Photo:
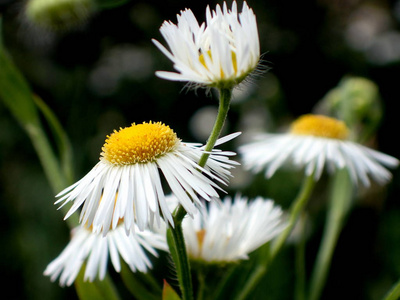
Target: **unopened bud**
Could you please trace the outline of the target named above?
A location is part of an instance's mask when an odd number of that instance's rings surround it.
[[[364,140],[374,133],[382,117],[382,106],[378,88],[376,84],[370,80],[360,77],[345,77],[339,82],[338,86],[331,90],[326,95],[317,106],[319,110],[318,112],[333,116],[344,121],[352,131],[353,138],[359,141]]]
[[[67,30],[84,24],[92,15],[95,11],[96,5],[94,0],[28,0],[26,6],[25,13],[28,20],[35,25],[52,31]]]

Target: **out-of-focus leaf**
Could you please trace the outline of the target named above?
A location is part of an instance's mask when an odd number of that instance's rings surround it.
[[[166,280],[164,280],[164,286],[162,296],[162,300],[180,300],[180,298],[173,288],[170,286]]]
[[[120,298],[110,278],[107,275],[104,280],[100,281],[101,280],[96,280],[93,282],[84,281],[85,264],[81,269],[75,281],[75,287],[80,300],[116,300],[120,299]]]
[[[2,42],[0,42],[0,98],[12,114],[25,130],[31,140],[34,147],[38,155],[45,172],[46,176],[55,192],[59,191],[67,185],[66,181],[58,160],[55,155],[48,138],[40,123],[39,114],[34,101],[33,95],[29,86],[25,79],[9,57]],[[0,34],[1,32],[1,22],[0,20]]]
[[[125,263],[122,263],[121,272],[120,271],[121,278],[124,284],[129,291],[136,299],[141,300],[158,300],[161,294],[161,290],[156,289],[156,290],[149,291],[146,285],[143,281],[138,278],[139,273],[132,273],[132,272]]]
[[[35,103],[42,113],[50,127],[52,131],[57,146],[59,150],[59,154],[62,168],[69,185],[72,184],[73,177],[72,162],[72,148],[67,135],[60,123],[57,117],[53,112],[49,106],[38,96],[34,96]]]
[[[22,126],[28,129],[35,125],[39,124],[39,120],[38,113],[35,106],[30,88],[23,77],[8,56],[3,46],[3,43],[0,42],[0,97],[16,118],[20,122]],[[1,20],[0,22],[0,34],[1,32]]]

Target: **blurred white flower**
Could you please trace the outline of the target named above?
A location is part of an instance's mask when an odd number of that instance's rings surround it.
[[[241,82],[252,72],[257,68],[260,57],[260,50],[256,16],[244,1],[242,11],[238,14],[236,1],[234,1],[231,10],[228,9],[225,1],[222,9],[218,4],[215,11],[211,11],[208,6],[206,10],[206,22],[200,25],[190,9],[183,10],[177,17],[177,25],[168,20],[162,24],[160,31],[167,43],[170,51],[159,42],[153,39],[154,44],[172,61],[178,73],[162,71],[157,71],[156,75],[167,80],[182,81],[188,81],[189,85],[225,88],[232,88]]]
[[[319,179],[325,167],[332,173],[337,169],[347,168],[354,183],[360,183],[366,186],[370,186],[370,179],[382,184],[390,180],[393,176],[385,167],[397,167],[399,163],[398,159],[348,140],[348,129],[344,122],[328,117],[320,115],[304,115],[293,123],[290,132],[283,134],[259,134],[254,142],[239,147],[239,151],[242,157],[244,167],[256,173],[264,171],[267,178],[271,177],[277,169],[287,164],[300,168],[304,167],[307,175],[314,174],[315,181]]]
[[[77,227],[72,230],[72,237],[69,243],[59,256],[50,263],[44,271],[44,275],[49,276],[53,282],[59,277],[59,282],[61,286],[70,286],[75,280],[84,262],[85,266],[84,280],[94,281],[97,277],[102,281],[106,275],[109,256],[115,270],[119,273],[121,269],[120,256],[133,272],[139,271],[146,272],[152,265],[148,257],[148,253],[157,257],[158,255],[155,248],[167,251],[167,246],[164,235],[157,234],[148,230],[127,235],[122,224],[115,229],[110,231],[106,237],[93,233],[90,229],[83,227]]]

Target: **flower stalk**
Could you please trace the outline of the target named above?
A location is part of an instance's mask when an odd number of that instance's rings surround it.
[[[293,229],[296,223],[304,209],[311,195],[316,182],[314,178],[314,174],[313,173],[306,177],[304,181],[298,196],[293,203],[290,210],[290,214],[288,222],[288,225],[284,231],[280,235],[273,244],[271,249],[270,256],[270,261],[272,261],[279,252],[289,236]]]
[[[183,300],[189,300],[193,299],[193,291],[190,266],[183,234],[182,226],[182,222],[187,213],[183,207],[180,204],[173,215],[174,223],[174,228],[170,227],[167,231],[167,238],[170,251],[177,268],[177,273]],[[220,92],[219,107],[217,117],[209,138],[205,147],[205,152],[201,157],[198,164],[200,167],[204,167],[210,154],[209,152],[212,150],[216,142],[222,131],[228,112],[232,93],[232,89],[221,89]]]
[[[347,169],[341,169],[335,176],[333,184],[333,188],[330,200],[330,204],[328,210],[328,215],[323,236],[318,254],[316,260],[313,272],[311,277],[310,292],[309,300],[315,300],[319,299],[326,281],[328,272],[331,264],[333,253],[335,248],[346,217],[351,205],[353,187]]]
[[[305,207],[311,195],[316,182],[314,179],[314,172],[304,179],[300,192],[295,200],[292,205],[287,227],[286,227],[271,246],[270,252],[268,257],[252,271],[247,282],[243,286],[241,293],[234,300],[242,300],[247,299],[250,293],[257,285],[268,269],[268,265],[272,262],[283,246],[292,231],[294,227]]]

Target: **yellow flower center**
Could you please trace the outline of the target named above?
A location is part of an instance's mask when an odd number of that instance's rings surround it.
[[[176,134],[170,127],[165,125],[160,122],[154,123],[150,122],[137,125],[133,123],[131,127],[122,128],[118,131],[114,130],[112,134],[108,136],[103,147],[101,155],[106,160],[117,165],[123,165],[141,163],[145,163],[154,161],[161,156],[175,149],[179,142]]]
[[[233,51],[231,51],[232,62],[235,75],[236,73],[237,75],[237,62],[236,53]],[[204,56],[206,54],[202,53],[199,57],[199,60],[203,66],[207,69],[208,69]],[[211,50],[208,50],[206,53],[207,55],[210,59],[212,62],[212,57]],[[220,68],[221,78],[224,78],[225,76],[224,72],[223,72],[222,68]]]
[[[318,115],[307,114],[300,117],[295,121],[292,124],[290,132],[297,135],[309,135],[328,138],[344,140],[348,138],[349,130],[343,121],[332,118],[326,116]]]

